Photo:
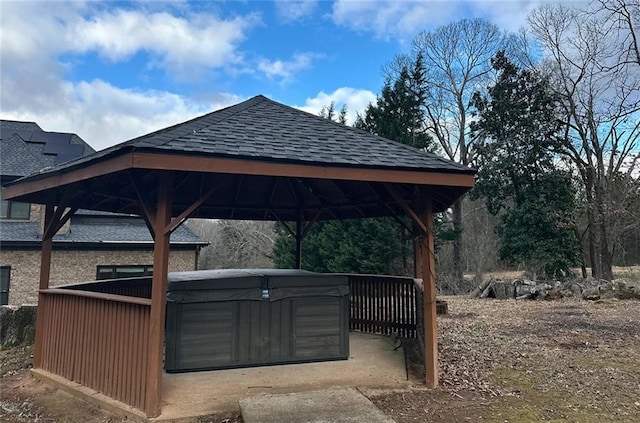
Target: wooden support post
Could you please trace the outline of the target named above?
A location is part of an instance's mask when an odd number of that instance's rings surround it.
[[[437,329],[435,263],[434,244],[433,215],[430,201],[425,211],[420,215],[428,229],[427,233],[423,236],[421,244],[422,277],[424,290],[423,294],[424,306],[424,327],[425,349],[425,361],[426,385],[430,388],[435,388],[438,384],[438,359],[437,336]]]
[[[54,224],[53,219],[55,210],[53,204],[47,204],[45,207],[44,233],[42,243],[41,260],[39,284],[39,290],[49,289],[49,287],[53,240],[54,233],[47,236],[46,228]],[[42,355],[44,331],[44,307],[46,306],[43,294],[38,293],[38,305],[36,315],[36,328],[34,344],[33,361],[34,368],[40,368],[42,364]]]
[[[302,242],[303,236],[302,223],[302,214],[299,212],[296,224],[295,243],[296,241],[295,263],[297,270],[302,268],[301,264],[302,258]]]
[[[429,198],[417,199],[420,204],[420,212],[413,215],[420,219],[421,225],[414,223],[418,237],[414,243],[414,255],[415,277],[423,279],[423,314],[424,336],[425,374],[425,382],[427,387],[434,388],[438,385],[437,326],[436,306],[434,237],[432,204]]]
[[[163,366],[163,352],[167,281],[169,250],[169,233],[161,229],[167,227],[171,220],[173,184],[172,173],[162,172],[159,177],[158,199],[155,217],[154,263],[153,268],[148,352],[147,357],[147,376],[145,414],[149,417],[157,417],[161,411],[161,401]]]

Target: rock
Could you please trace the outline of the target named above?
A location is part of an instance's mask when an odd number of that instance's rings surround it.
[[[582,295],[583,291],[583,286],[578,283],[574,282],[572,282],[569,286],[569,290],[575,295]]]
[[[600,291],[597,289],[588,289],[590,290],[585,290],[582,295],[583,299],[593,301],[600,300],[601,296],[600,295]]]
[[[640,284],[628,281],[622,280],[615,280],[611,282],[613,290],[615,293],[615,297],[619,299],[636,299],[640,300]]]
[[[0,346],[4,348],[22,345],[29,345],[33,343],[35,338],[35,329],[36,311],[37,307],[34,305],[24,305],[19,307],[13,306],[0,306]]]
[[[538,300],[544,300],[548,299],[548,291],[547,291],[543,289],[538,291],[537,292],[535,295],[535,299]]]
[[[528,295],[530,296],[532,291],[533,286],[521,284],[523,285],[516,285],[515,288],[515,293],[516,297],[520,297]]]
[[[556,287],[554,287],[547,292],[547,297],[544,299],[549,300],[555,300],[563,298],[565,296],[562,290]]]

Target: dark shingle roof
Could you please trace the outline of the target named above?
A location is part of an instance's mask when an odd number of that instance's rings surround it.
[[[0,150],[1,159],[0,160],[0,175],[15,177],[24,176],[38,171],[49,164],[38,154],[17,134],[13,134],[8,137],[1,139]]]
[[[372,134],[366,131],[343,125],[273,101],[263,96],[258,96],[242,103],[206,115],[168,130],[140,138],[133,144],[137,147],[145,147],[229,156],[333,164],[384,167],[422,168],[457,171],[470,169],[440,157]]]
[[[0,137],[3,130],[14,131],[43,131],[41,127],[37,123],[33,122],[18,121],[6,120],[0,120]]]
[[[0,120],[0,153],[1,170],[0,174],[8,176],[25,176],[41,170],[46,167],[60,164],[95,152],[95,150],[75,134],[43,131],[35,122],[25,122]]]
[[[396,168],[473,174],[474,170],[432,153],[428,153],[415,148],[374,135],[366,131],[336,123],[329,120],[268,99],[261,94],[246,101],[134,139],[54,168],[53,173],[69,167],[82,165],[88,161],[130,150],[150,150],[225,157],[327,165],[358,166],[381,168]]]
[[[98,245],[117,244],[121,247],[128,244],[147,244],[152,245],[153,241],[147,228],[141,218],[131,222],[92,223],[88,221],[77,223],[72,221],[69,232],[65,234],[57,234],[54,238],[54,242],[68,244],[89,244]],[[0,242],[5,243],[11,242],[28,243],[38,243],[42,240],[38,234],[39,222],[0,221]],[[170,241],[172,245],[183,244],[202,245],[206,244],[184,225],[179,227],[171,234]]]

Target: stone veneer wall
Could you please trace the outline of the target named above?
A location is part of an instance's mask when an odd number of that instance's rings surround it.
[[[95,280],[97,265],[153,265],[153,258],[152,251],[95,250],[91,251],[59,250],[53,250],[52,259],[50,286]],[[41,250],[16,250],[10,251],[2,250],[0,254],[0,266],[11,266],[9,298],[9,305],[37,304],[37,292],[39,281]],[[184,271],[195,270],[196,262],[196,251],[172,250],[169,257],[169,271]]]

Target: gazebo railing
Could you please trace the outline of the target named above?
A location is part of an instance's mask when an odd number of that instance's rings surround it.
[[[417,295],[414,278],[382,275],[371,275],[349,274],[350,298],[350,330],[378,334],[390,335],[395,334],[400,337],[409,338],[416,338],[416,332]]]
[[[91,388],[110,397],[141,410],[145,410],[147,371],[146,362],[151,300],[144,298],[132,297],[71,289],[51,288],[40,291],[39,307],[43,307],[44,326],[40,367],[44,370]]]

